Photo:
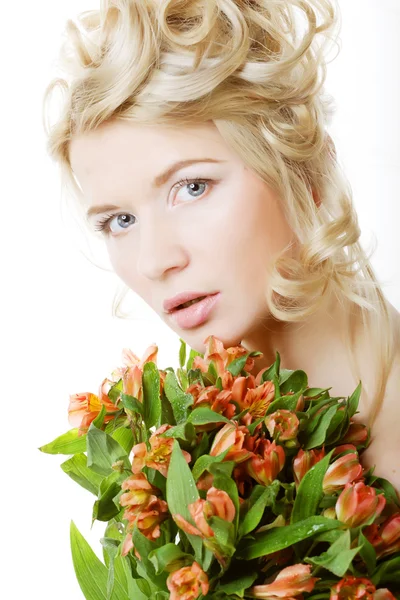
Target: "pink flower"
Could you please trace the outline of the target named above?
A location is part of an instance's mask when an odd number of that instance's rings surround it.
[[[331,588],[330,600],[362,600],[373,599],[376,588],[370,580],[365,578],[358,578],[351,576],[346,576],[337,583],[336,585]]]
[[[121,486],[122,490],[129,490],[122,494],[119,500],[120,505],[124,507],[128,507],[129,511],[127,514],[132,515],[137,513],[144,509],[155,496],[160,495],[161,491],[150,483],[144,473],[139,473],[131,476],[122,482]],[[124,518],[129,518],[128,516],[124,516]]]
[[[400,513],[395,513],[386,519],[381,525],[373,524],[365,528],[364,534],[374,547],[377,554],[378,558],[400,551]]]
[[[135,475],[140,472],[144,466],[152,468],[159,471],[165,477],[167,477],[169,465],[175,439],[171,438],[160,437],[162,433],[171,428],[172,425],[164,424],[151,435],[149,441],[151,448],[147,451],[146,443],[142,442],[131,448],[134,455],[132,463],[132,471]],[[186,461],[189,463],[191,460],[191,455],[186,451],[182,451]]]
[[[385,506],[386,502],[385,498],[383,494],[377,495],[376,490],[371,487],[366,485],[361,481],[356,483],[347,483],[344,489],[339,496],[336,503],[335,508],[338,519],[349,527],[356,527],[367,523],[373,517],[379,516]]]
[[[285,454],[284,450],[281,446],[277,446],[275,442],[270,442],[269,440],[259,438],[256,443],[253,457],[249,459],[245,466],[249,475],[255,479],[260,485],[270,485],[282,469],[285,462]]]
[[[323,484],[323,489],[325,494],[330,494],[342,489],[343,489],[346,484],[351,483],[361,478],[363,474],[363,469],[359,461],[357,452],[355,451],[344,455],[331,464],[328,468],[324,477]]]
[[[299,425],[299,420],[294,412],[282,409],[283,410],[278,410],[266,417],[264,421],[267,428],[270,434],[274,439],[278,439],[281,441],[291,440],[297,437]]]
[[[310,469],[325,456],[325,450],[323,449],[318,450],[314,449],[305,451],[300,449],[294,460],[293,465],[294,477],[297,488],[301,481],[301,480]]]
[[[253,586],[250,590],[254,597],[267,600],[275,600],[275,598],[280,598],[289,599],[300,595],[304,592],[311,592],[314,588],[316,582],[318,578],[312,577],[310,571],[312,566],[301,564],[296,564],[285,568],[281,571],[272,583],[265,585],[259,585]]]
[[[170,574],[167,579],[167,586],[170,593],[170,600],[196,600],[201,593],[203,596],[207,595],[209,587],[208,575],[202,570],[199,564],[195,561],[191,566],[184,567]]]

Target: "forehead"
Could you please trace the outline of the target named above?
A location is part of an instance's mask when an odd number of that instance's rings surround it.
[[[229,159],[233,155],[214,124],[210,122],[192,126],[144,126],[121,121],[116,121],[104,124],[95,130],[72,138],[70,145],[70,159],[72,170],[82,183],[94,175],[98,178],[102,173],[115,171],[115,175],[128,168],[138,174],[149,174],[153,175],[173,160],[177,160],[199,156],[206,156]]]

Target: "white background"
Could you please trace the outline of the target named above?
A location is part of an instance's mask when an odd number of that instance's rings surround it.
[[[65,21],[83,10],[97,8],[97,4],[76,0],[44,0],[32,2],[7,2],[2,12],[1,61],[1,128],[2,132],[1,213],[1,314],[3,382],[2,386],[1,489],[2,550],[8,567],[2,559],[2,596],[11,599],[69,600],[83,598],[72,568],[69,545],[69,526],[72,519],[100,556],[104,525],[98,523],[90,530],[93,496],[69,479],[58,465],[68,457],[45,455],[36,449],[69,429],[67,414],[69,394],[97,390],[100,380],[121,364],[121,348],[130,347],[139,357],[152,342],[159,344],[159,368],[178,367],[179,338],[133,294],[125,307],[135,310],[136,320],[124,321],[111,317],[111,304],[119,282],[114,274],[98,268],[83,255],[89,253],[83,238],[77,238],[61,213],[60,185],[56,170],[46,154],[41,117],[43,89],[56,73],[54,67]],[[400,3],[396,0],[342,0],[341,54],[329,65],[326,90],[336,98],[337,112],[330,130],[351,183],[366,245],[375,234],[378,246],[372,261],[389,300],[400,310],[400,237],[398,233],[400,213],[400,90]]]

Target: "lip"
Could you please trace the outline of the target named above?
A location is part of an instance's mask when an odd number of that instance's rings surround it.
[[[200,297],[205,296],[205,297],[217,294],[219,292],[213,292],[209,293],[205,292],[193,292],[187,291],[189,292],[184,292],[180,293],[169,299],[166,299],[163,304],[164,312],[169,314],[179,305],[192,300],[196,299]]]
[[[204,323],[208,318],[213,309],[218,302],[222,292],[217,292],[219,293],[209,295],[202,300],[184,309],[174,310],[170,315],[181,329],[190,329],[198,326]]]

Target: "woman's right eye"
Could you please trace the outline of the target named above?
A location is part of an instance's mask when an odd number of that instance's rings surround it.
[[[120,218],[132,217],[136,219],[136,217],[127,213],[120,213],[116,214],[109,214],[104,217],[98,224],[94,231],[99,231],[104,233],[107,236],[113,233],[110,226],[111,222],[115,217]],[[119,225],[131,225],[131,223],[128,223],[128,219],[119,223]],[[128,227],[124,228],[127,229]]]

